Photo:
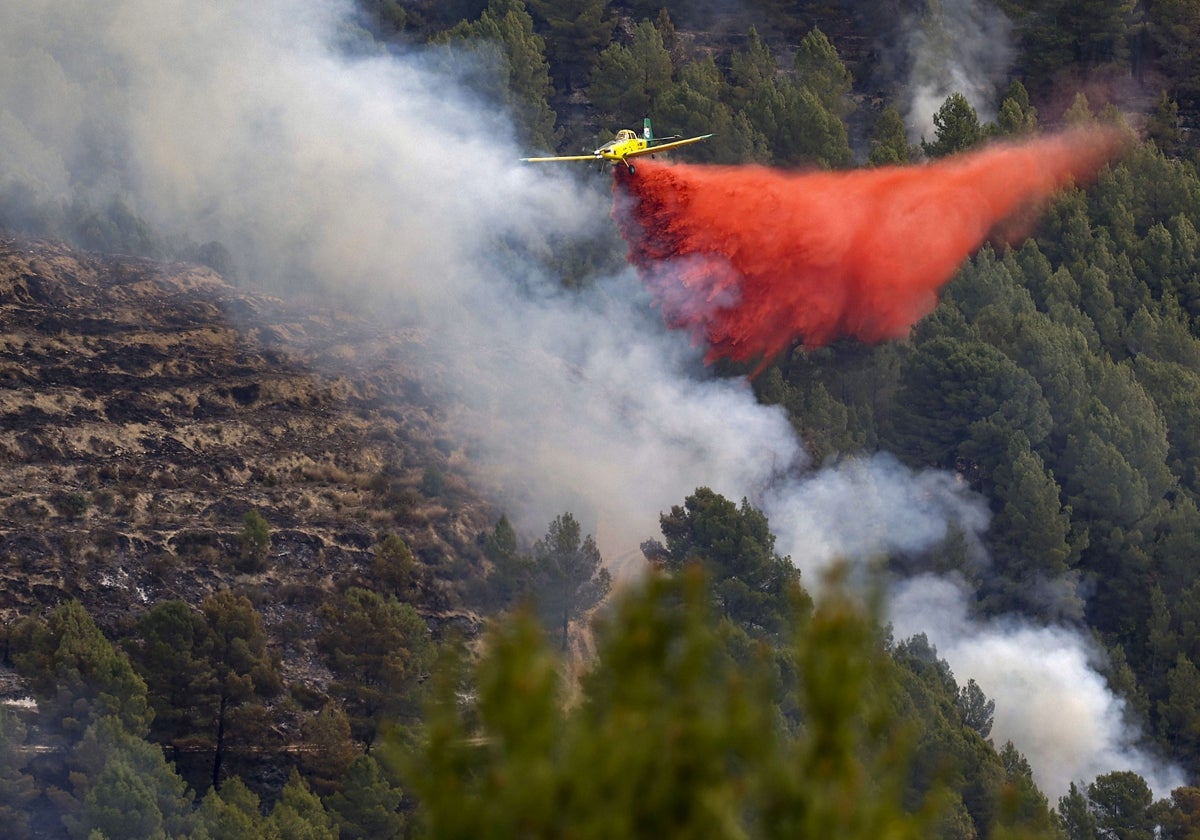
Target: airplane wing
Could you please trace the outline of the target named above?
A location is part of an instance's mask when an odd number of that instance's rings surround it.
[[[629,158],[665,151],[705,140],[713,136],[713,134],[708,134],[670,142],[668,142],[627,153],[624,157]]]
[[[520,160],[524,162],[548,162],[571,161],[594,161],[602,159],[599,155],[588,154],[586,155],[560,156],[534,157],[521,158]]]

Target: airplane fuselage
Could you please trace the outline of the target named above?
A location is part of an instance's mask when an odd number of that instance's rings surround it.
[[[624,162],[626,157],[633,153],[639,152],[647,148],[649,144],[648,140],[637,135],[632,129],[621,129],[614,139],[604,144],[592,152],[597,158],[617,162]]]

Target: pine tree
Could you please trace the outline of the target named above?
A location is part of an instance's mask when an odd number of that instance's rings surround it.
[[[243,521],[243,529],[240,535],[241,551],[238,567],[240,571],[251,572],[260,572],[266,568],[270,544],[270,529],[267,521],[258,510],[252,509],[245,514]]]
[[[210,788],[197,810],[197,837],[204,837],[208,840],[242,840],[253,837],[267,837],[265,819],[260,811],[259,797],[248,789],[241,779],[235,776],[229,779],[220,789]]]
[[[406,821],[399,811],[404,794],[388,780],[377,761],[370,755],[360,755],[350,766],[342,782],[342,789],[326,799],[326,805],[338,828],[341,840],[389,840],[404,836]]]
[[[533,592],[539,609],[548,627],[554,627],[560,634],[561,650],[567,650],[569,622],[584,615],[604,598],[611,586],[611,579],[591,535],[583,539],[580,525],[569,511],[557,517],[551,522],[546,535],[535,544],[533,552]]]
[[[618,121],[629,124],[656,112],[658,101],[672,85],[673,66],[658,29],[648,21],[644,21],[635,27],[629,47],[614,42],[601,53],[590,86],[592,102],[598,108],[615,116]]]
[[[524,145],[537,149],[554,149],[562,133],[555,128],[556,116],[548,101],[553,92],[548,63],[545,56],[546,46],[544,39],[534,31],[533,21],[522,0],[490,0],[477,21],[460,23],[448,32],[450,40],[469,41],[480,51],[488,47],[495,51],[492,57],[495,66],[478,81],[476,86],[512,111]]]
[[[793,64],[800,84],[812,92],[828,112],[844,120],[853,107],[849,97],[853,84],[852,75],[841,59],[835,47],[818,27],[814,27],[801,41]]]
[[[71,600],[55,609],[45,620],[29,619],[16,628],[13,658],[19,672],[28,680],[38,703],[40,720],[57,736],[72,744],[97,720],[110,716],[118,719],[128,732],[141,737],[146,733],[153,715],[148,702],[145,682],[137,675],[126,656],[108,641],[80,602]]]
[[[216,674],[207,656],[209,628],[202,614],[180,600],[160,602],[138,621],[133,638],[126,644],[137,672],[145,680],[150,704],[155,714],[150,734],[155,740],[178,747],[208,730],[208,718],[204,700],[214,692]]]
[[[1200,670],[1181,652],[1167,675],[1167,697],[1158,707],[1164,732],[1179,755],[1186,761],[1190,770],[1200,767]]]
[[[1037,130],[1037,110],[1031,103],[1027,89],[1019,80],[1014,80],[1010,85],[1002,101],[997,118],[997,127],[1002,135],[1017,137],[1029,135]]]
[[[193,824],[192,797],[185,783],[165,761],[161,749],[130,733],[120,719],[111,716],[96,719],[72,753],[70,761],[73,795],[62,818],[68,836],[75,838],[114,837],[153,840],[164,837],[186,836]]]
[[[906,131],[902,117],[894,106],[888,106],[881,113],[872,130],[870,150],[867,161],[873,166],[900,165],[909,163],[912,158],[912,148],[908,143]]]
[[[260,616],[246,597],[226,589],[208,597],[200,607],[210,632],[204,642],[203,655],[213,670],[215,678],[210,694],[201,700],[209,704],[214,752],[212,774],[213,788],[220,788],[222,768],[231,731],[239,726],[241,714],[263,699],[277,693],[281,687],[277,662],[267,647],[267,638]]]
[[[921,147],[925,154],[934,159],[971,149],[983,139],[983,131],[976,111],[962,93],[952,93],[934,115],[935,136],[932,142],[921,140]]]
[[[1096,819],[1090,810],[1086,794],[1072,781],[1067,794],[1059,799],[1058,810],[1060,824],[1068,840],[1098,840]]]
[[[787,657],[799,679],[805,726],[795,734],[778,725],[772,705],[772,662],[761,647],[742,662],[727,645],[727,625],[713,609],[711,584],[695,566],[678,575],[651,574],[641,587],[626,591],[597,631],[597,664],[580,683],[580,701],[564,709],[557,663],[531,616],[521,614],[491,630],[475,672],[476,694],[466,710],[458,700],[457,681],[442,684],[427,739],[409,769],[421,798],[421,814],[431,835],[448,838],[523,836],[599,838],[632,836],[906,838],[926,837],[932,807],[916,818],[903,805],[907,757],[886,692],[888,666],[875,625],[854,598],[831,591],[792,637]]]
[[[319,795],[326,795],[340,788],[343,777],[360,754],[353,740],[349,718],[345,711],[333,703],[327,703],[318,713],[304,722],[303,731],[305,751],[302,755],[300,764],[310,784]]]
[[[590,78],[599,52],[610,42],[615,22],[609,14],[608,0],[529,0],[528,8],[542,24],[556,89],[561,92],[569,92],[586,83]]]
[[[418,713],[422,698],[421,685],[433,664],[434,648],[427,625],[413,607],[364,589],[353,587],[322,606],[319,611],[323,626],[317,641],[335,678],[330,692],[341,701],[349,717],[353,735],[370,749],[381,723],[388,718],[410,719]]]
[[[715,600],[721,615],[753,635],[774,638],[786,629],[806,607],[802,599],[798,602],[799,573],[789,560],[774,553],[775,537],[770,531],[765,516],[744,498],[740,507],[709,488],[701,487],[668,513],[660,516],[660,526],[666,544],[650,541],[642,546],[647,556],[660,562],[666,570],[677,573],[696,563],[710,576]]]
[[[410,600],[414,594],[414,586],[416,582],[416,562],[410,549],[402,539],[394,534],[388,534],[382,539],[377,547],[372,566],[374,578],[384,592],[394,595],[399,599]]]
[[[294,768],[264,826],[267,837],[282,840],[338,840],[338,832],[332,818],[326,811],[320,800],[308,787]]]
[[[1086,789],[1090,812],[1095,815],[1096,833],[1098,837],[1119,837],[1123,840],[1151,840],[1154,836],[1154,826],[1150,811],[1153,800],[1153,795],[1144,779],[1133,771],[1115,771],[1097,777]]]
[[[39,792],[34,777],[26,771],[31,756],[25,748],[27,733],[27,728],[12,710],[0,707],[0,823],[4,828],[7,836],[19,840],[30,836],[29,805]]]

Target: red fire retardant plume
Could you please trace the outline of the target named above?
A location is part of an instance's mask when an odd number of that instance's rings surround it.
[[[720,358],[764,364],[798,340],[817,347],[844,336],[872,343],[905,336],[913,323],[936,307],[938,290],[1001,223],[1027,213],[1065,185],[1090,179],[1124,144],[1117,130],[1079,129],[1018,144],[997,145],[924,165],[837,172],[790,173],[757,166],[697,166],[638,159],[635,174],[614,166],[614,217],[629,246],[629,259],[662,308],[666,323],[708,343],[707,362]]]

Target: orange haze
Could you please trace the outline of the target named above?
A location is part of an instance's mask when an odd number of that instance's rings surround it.
[[[817,347],[843,335],[871,343],[906,336],[912,324],[935,308],[938,290],[998,226],[1040,205],[1057,190],[1073,182],[1088,180],[1123,147],[1122,135],[1114,129],[1078,129],[1017,144],[997,145],[924,165],[832,172],[792,173],[756,166],[671,165],[639,158],[634,175],[614,166],[614,217],[629,246],[629,258],[656,299],[670,327],[686,329],[709,346],[706,361],[722,358],[764,364],[798,340]]]

